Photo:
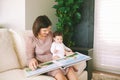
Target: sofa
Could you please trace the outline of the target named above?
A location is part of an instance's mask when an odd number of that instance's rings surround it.
[[[31,30],[22,30],[17,31],[10,29],[9,29],[4,28],[0,29],[0,80],[54,80],[56,79],[50,76],[44,75],[39,75],[30,77],[26,77],[24,70],[24,69],[26,66],[26,55],[25,51],[26,49],[25,45],[26,47],[26,41],[27,43],[28,36],[33,35]],[[80,62],[76,64],[75,65],[75,66],[78,70],[78,72],[76,72],[77,77],[78,75],[79,80],[87,80],[87,71],[85,70],[86,66],[86,61],[81,61],[83,62]]]

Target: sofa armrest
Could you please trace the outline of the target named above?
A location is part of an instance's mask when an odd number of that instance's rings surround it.
[[[86,66],[86,61],[82,61],[80,62],[75,64],[74,67],[78,70],[77,74],[79,75],[85,70]]]

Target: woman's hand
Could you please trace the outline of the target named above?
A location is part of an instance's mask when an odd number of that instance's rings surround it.
[[[38,63],[38,61],[34,58],[30,60],[29,64],[29,68],[33,70],[37,69]]]

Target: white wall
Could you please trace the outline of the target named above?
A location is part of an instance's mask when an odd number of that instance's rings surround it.
[[[94,64],[94,68],[98,70],[109,72],[120,74],[120,10],[119,12],[120,4],[119,6],[120,0],[96,0],[95,3],[95,17],[94,21],[95,19],[94,32],[94,59],[93,57]]]
[[[0,0],[0,25],[3,27],[5,27],[20,30],[18,29],[24,30],[25,28],[25,1],[23,0]]]
[[[14,29],[16,30],[20,30],[31,29],[34,21],[37,16],[42,15],[47,15],[49,17],[53,24],[53,26],[54,28],[57,21],[57,17],[55,15],[55,9],[52,8],[55,3],[54,0],[0,0],[0,26]]]
[[[57,21],[57,17],[55,15],[55,9],[52,8],[55,3],[54,0],[25,0],[26,2],[26,15],[25,13],[26,19],[25,17],[26,21],[25,19],[26,23],[25,26],[26,24],[26,29],[31,29],[34,21],[36,18],[37,17],[41,15],[47,15],[50,19],[52,22],[54,28]]]

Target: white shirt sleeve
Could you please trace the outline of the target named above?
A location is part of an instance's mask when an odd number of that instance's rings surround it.
[[[56,48],[54,41],[51,46],[50,50],[52,54],[55,54],[54,51]]]

